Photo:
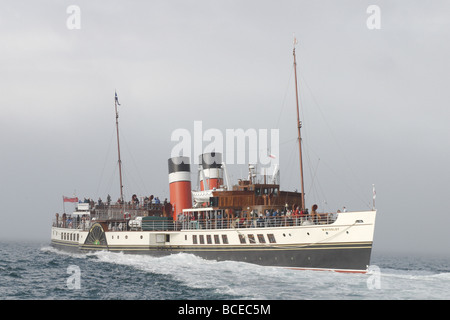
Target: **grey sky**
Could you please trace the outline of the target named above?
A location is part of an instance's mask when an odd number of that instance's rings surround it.
[[[167,160],[175,143],[170,141],[171,132],[178,128],[193,129],[194,120],[202,120],[204,129],[213,128],[279,128],[282,189],[299,189],[295,123],[295,100],[292,70],[292,34],[296,34],[305,153],[306,192],[308,207],[317,202],[322,209],[335,210],[346,206],[349,210],[370,209],[372,198],[372,184],[376,185],[378,213],[374,246],[376,250],[447,253],[449,216],[447,204],[450,178],[449,79],[450,4],[446,1],[203,1],[4,1],[0,13],[0,83],[2,102],[0,122],[1,168],[1,218],[0,239],[47,239],[50,234],[50,222],[56,212],[62,212],[62,195],[105,199],[109,192],[115,201],[119,194],[114,126],[114,89],[118,92],[120,103],[120,123],[126,194],[168,196]],[[381,30],[368,30],[366,23],[369,15],[365,10],[374,3],[381,8]],[[66,25],[69,5],[78,5],[81,10],[81,30],[69,30]],[[234,181],[247,173],[241,167],[232,171]]]

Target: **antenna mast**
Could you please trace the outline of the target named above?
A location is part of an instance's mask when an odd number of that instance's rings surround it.
[[[122,178],[121,161],[120,152],[119,133],[119,127],[118,120],[119,116],[118,114],[118,110],[117,106],[119,105],[120,107],[120,104],[118,100],[117,92],[115,92],[115,102],[116,122],[117,141],[118,151],[118,162],[119,166],[120,186],[120,201],[122,204],[124,200],[123,195],[123,187]]]
[[[299,149],[300,170],[301,188],[301,209],[303,210],[305,209],[304,188],[303,170],[302,157],[301,135],[301,123],[299,113],[299,100],[298,95],[297,74],[296,58],[295,49],[295,45],[298,43],[294,35],[293,49],[294,65],[295,82],[296,96],[297,118],[298,137]]]

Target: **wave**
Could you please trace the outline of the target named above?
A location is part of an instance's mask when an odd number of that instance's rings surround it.
[[[338,280],[344,285],[348,279],[364,284],[366,278],[362,275],[337,274],[332,272],[314,271],[299,271],[275,267],[260,266],[243,262],[206,260],[191,254],[181,253],[161,257],[105,252],[91,253],[101,263],[124,265],[145,272],[156,275],[162,275],[190,288],[213,290],[216,294],[232,296],[241,299],[313,299],[311,292],[316,286],[322,292],[329,293],[331,297],[335,297],[338,292],[330,288],[330,284]]]
[[[156,256],[103,251],[88,253],[69,253],[50,247],[42,247],[41,252],[54,253],[81,260],[77,261],[66,261],[65,263],[79,263],[91,270],[98,270],[90,279],[105,286],[111,286],[111,279],[115,279],[117,291],[120,291],[121,281],[142,291],[151,284],[160,288],[152,293],[163,299],[240,299],[278,299],[282,300],[301,299],[441,299],[450,295],[450,271],[438,272],[434,270],[386,268],[379,268],[378,273],[360,274],[337,273],[327,271],[293,270],[276,267],[260,266],[243,262],[206,260],[191,254],[179,253],[160,257]],[[368,286],[373,277],[379,277],[379,286],[374,289]],[[92,264],[102,264],[93,268]]]
[[[86,254],[84,253],[68,252],[70,251],[61,250],[51,246],[44,246],[40,248],[41,253],[42,252],[51,253],[55,253],[61,255],[68,256],[76,258],[86,258]]]

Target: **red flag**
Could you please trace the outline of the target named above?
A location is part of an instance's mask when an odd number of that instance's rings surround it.
[[[70,198],[63,196],[63,202],[78,202],[78,198],[77,197],[73,198]]]

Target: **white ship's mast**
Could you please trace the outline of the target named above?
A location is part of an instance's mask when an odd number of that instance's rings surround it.
[[[305,209],[304,188],[303,169],[302,156],[301,135],[301,123],[299,113],[299,102],[298,93],[297,78],[295,46],[297,42],[296,38],[294,37],[293,49],[294,65],[295,82],[296,96],[297,118],[298,137],[299,149],[300,170],[301,188],[301,209],[303,210]]]

